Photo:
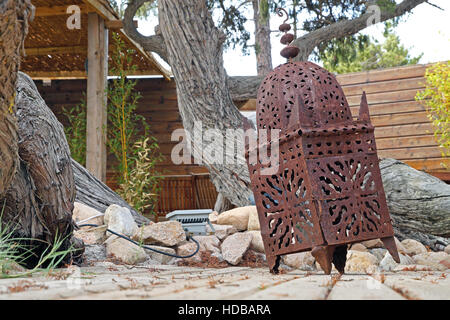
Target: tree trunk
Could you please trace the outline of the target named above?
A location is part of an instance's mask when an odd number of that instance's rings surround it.
[[[14,99],[17,78],[23,46],[24,40],[28,30],[28,20],[34,9],[29,0],[2,0],[0,3],[0,33],[1,37],[0,46],[0,150],[0,198],[4,196],[13,179],[19,163],[18,158],[17,121],[13,113]]]
[[[103,213],[110,205],[115,204],[123,207],[127,207],[131,212],[135,220],[138,225],[145,225],[150,223],[150,220],[140,214],[135,210],[116,193],[94,176],[90,174],[88,170],[72,159],[72,165],[76,188],[76,197],[75,201],[82,203]]]
[[[178,104],[184,128],[190,135],[187,140],[192,142],[192,152],[195,158],[203,158],[202,164],[208,168],[211,175],[211,179],[217,190],[230,200],[234,204],[239,206],[248,204],[251,193],[249,187],[250,180],[243,153],[225,152],[224,160],[229,156],[230,164],[225,164],[216,158],[217,154],[224,156],[223,142],[227,129],[241,129],[243,124],[243,117],[233,103],[226,84],[227,76],[223,65],[222,46],[225,36],[215,26],[203,0],[187,0],[182,2],[173,0],[160,0],[159,7],[160,28],[167,47],[169,62],[177,82],[177,90]],[[202,140],[194,131],[201,126],[203,134],[209,129],[213,129],[208,140],[213,142],[203,145]],[[228,140],[242,147],[243,135],[243,130],[235,132],[235,136]],[[217,153],[213,155],[204,151],[214,147]]]
[[[214,211],[218,212],[216,213],[221,213],[228,210],[232,209],[234,207],[230,201],[220,193],[219,193],[214,207]]]
[[[268,1],[266,0],[252,0],[253,12],[254,12],[255,32],[255,48],[257,64],[257,74],[260,76],[264,76],[273,70],[272,63],[271,47],[270,32],[270,18],[268,12],[266,18],[261,11],[260,6],[261,1]]]
[[[65,251],[73,244],[72,237],[73,225],[72,218],[75,196],[75,186],[71,164],[70,152],[62,126],[40,96],[34,83],[27,75],[19,72],[15,104],[18,129],[20,166],[6,195],[3,222],[9,224],[17,236],[24,238],[31,238],[42,241],[33,243],[38,245],[33,252],[38,256],[47,248],[53,244],[56,238],[65,239],[60,249]],[[73,256],[69,253],[64,262],[69,262]]]
[[[385,159],[380,162],[380,168],[388,205],[396,234],[401,239],[408,238],[412,238],[426,244],[435,249],[438,244],[449,244],[449,239],[443,239],[450,237],[450,186],[439,179],[420,171],[414,169],[400,161],[392,159]]]

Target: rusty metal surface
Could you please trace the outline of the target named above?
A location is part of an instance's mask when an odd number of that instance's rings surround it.
[[[261,161],[250,161],[248,143],[246,155],[266,253],[271,271],[276,273],[280,255],[310,250],[328,274],[332,263],[343,273],[347,244],[372,239],[381,238],[394,258],[399,259],[393,239],[393,231],[381,179],[373,127],[371,123],[365,93],[362,97],[359,118],[354,122],[348,103],[341,87],[333,74],[311,62],[289,62],[276,68],[264,79],[257,96],[257,130],[279,130],[279,166],[276,174],[268,175],[262,174],[262,170],[269,165]],[[271,144],[269,132],[267,142],[258,146],[258,150]]]

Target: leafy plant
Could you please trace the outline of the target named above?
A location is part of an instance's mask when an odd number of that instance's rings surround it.
[[[137,156],[134,160],[134,165],[131,170],[128,181],[121,184],[118,192],[129,204],[137,210],[142,212],[147,211],[153,212],[157,201],[157,196],[160,190],[160,185],[159,183],[161,178],[155,170],[156,163],[160,161],[160,156],[158,152],[159,147],[154,138],[145,138],[144,140],[138,141],[134,144],[134,148],[137,152]]]
[[[130,49],[126,49],[124,43],[118,34],[113,34],[113,38],[115,43],[115,49],[111,56],[111,72],[117,77],[113,79],[107,91],[108,99],[108,119],[107,142],[109,150],[119,162],[117,170],[122,173],[118,182],[123,183],[127,181],[129,177],[129,167],[133,157],[137,154],[132,147],[136,141],[139,133],[138,126],[140,124],[144,127],[144,131],[147,132],[148,126],[145,122],[145,118],[136,114],[137,103],[141,95],[134,89],[138,81],[128,79],[128,73],[136,70],[136,66],[132,62],[132,55],[134,51]]]
[[[38,242],[43,240],[35,239],[18,238],[14,237],[14,226],[9,223],[4,225],[2,218],[2,214],[0,214],[0,279],[5,278],[17,278],[29,276],[37,272],[49,272],[59,266],[64,258],[69,254],[75,250],[71,247],[66,250],[60,250],[65,240],[65,239],[57,235],[54,240],[53,244],[49,244],[39,258],[37,263],[33,269],[26,270],[19,266],[22,264],[33,255],[36,255],[33,251],[33,246],[27,245],[26,243]]]
[[[427,107],[428,117],[431,121],[435,129],[434,135],[441,148],[442,155],[446,157],[450,156],[450,75],[450,61],[439,63],[427,68],[425,76],[426,80],[426,85],[425,90],[418,92],[416,96],[416,101],[420,101]]]
[[[62,110],[62,114],[66,117],[68,121],[68,125],[64,127],[65,135],[71,151],[72,158],[85,167],[86,161],[86,103],[84,98],[80,105],[68,109],[64,107]]]
[[[129,79],[126,75],[137,69],[132,60],[134,51],[126,48],[119,35],[114,34],[115,49],[111,56],[111,72],[116,76],[108,89],[108,115],[107,144],[110,152],[114,155],[118,162],[117,169],[120,174],[118,178],[120,188],[116,191],[138,211],[153,208],[156,197],[157,185],[159,181],[156,177],[157,173],[154,169],[156,163],[160,161],[161,157],[157,151],[159,147],[155,139],[142,139],[148,135],[149,127],[144,117],[136,113],[137,103],[141,96],[135,89],[137,81]]]

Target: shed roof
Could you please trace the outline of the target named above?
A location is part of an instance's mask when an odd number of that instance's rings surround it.
[[[36,8],[35,18],[30,25],[29,32],[25,42],[25,48],[26,56],[22,58],[21,70],[25,72],[35,79],[87,78],[86,67],[88,40],[88,21],[87,17],[89,12],[95,12],[103,18],[108,25],[120,22],[119,16],[106,0],[33,0],[33,4]],[[170,72],[158,63],[151,52],[147,52],[138,44],[128,37],[122,29],[113,29],[119,33],[123,41],[136,52],[133,57],[133,63],[137,66],[137,70],[132,74],[139,75],[164,75],[167,79],[171,76]],[[78,5],[81,10],[81,28],[72,30],[67,27],[67,19],[71,16],[67,12],[67,8],[72,5]],[[112,40],[112,32],[109,32],[109,50],[112,51],[114,44]]]

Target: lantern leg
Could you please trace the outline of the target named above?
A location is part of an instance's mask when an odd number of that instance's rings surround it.
[[[400,259],[396,245],[395,240],[395,239],[392,235],[391,237],[381,238],[381,242],[382,241],[384,246],[389,252],[393,258],[395,262],[400,263]]]
[[[335,247],[333,246],[321,245],[313,248],[311,252],[312,255],[316,260],[327,275],[331,274],[332,266],[333,254]]]
[[[336,246],[333,255],[332,262],[340,274],[344,274],[345,272],[345,268],[347,252],[347,245],[342,245],[340,246]]]
[[[276,274],[280,273],[279,272],[279,266],[281,258],[281,256],[276,255],[274,256],[267,256],[267,262],[271,273]]]

